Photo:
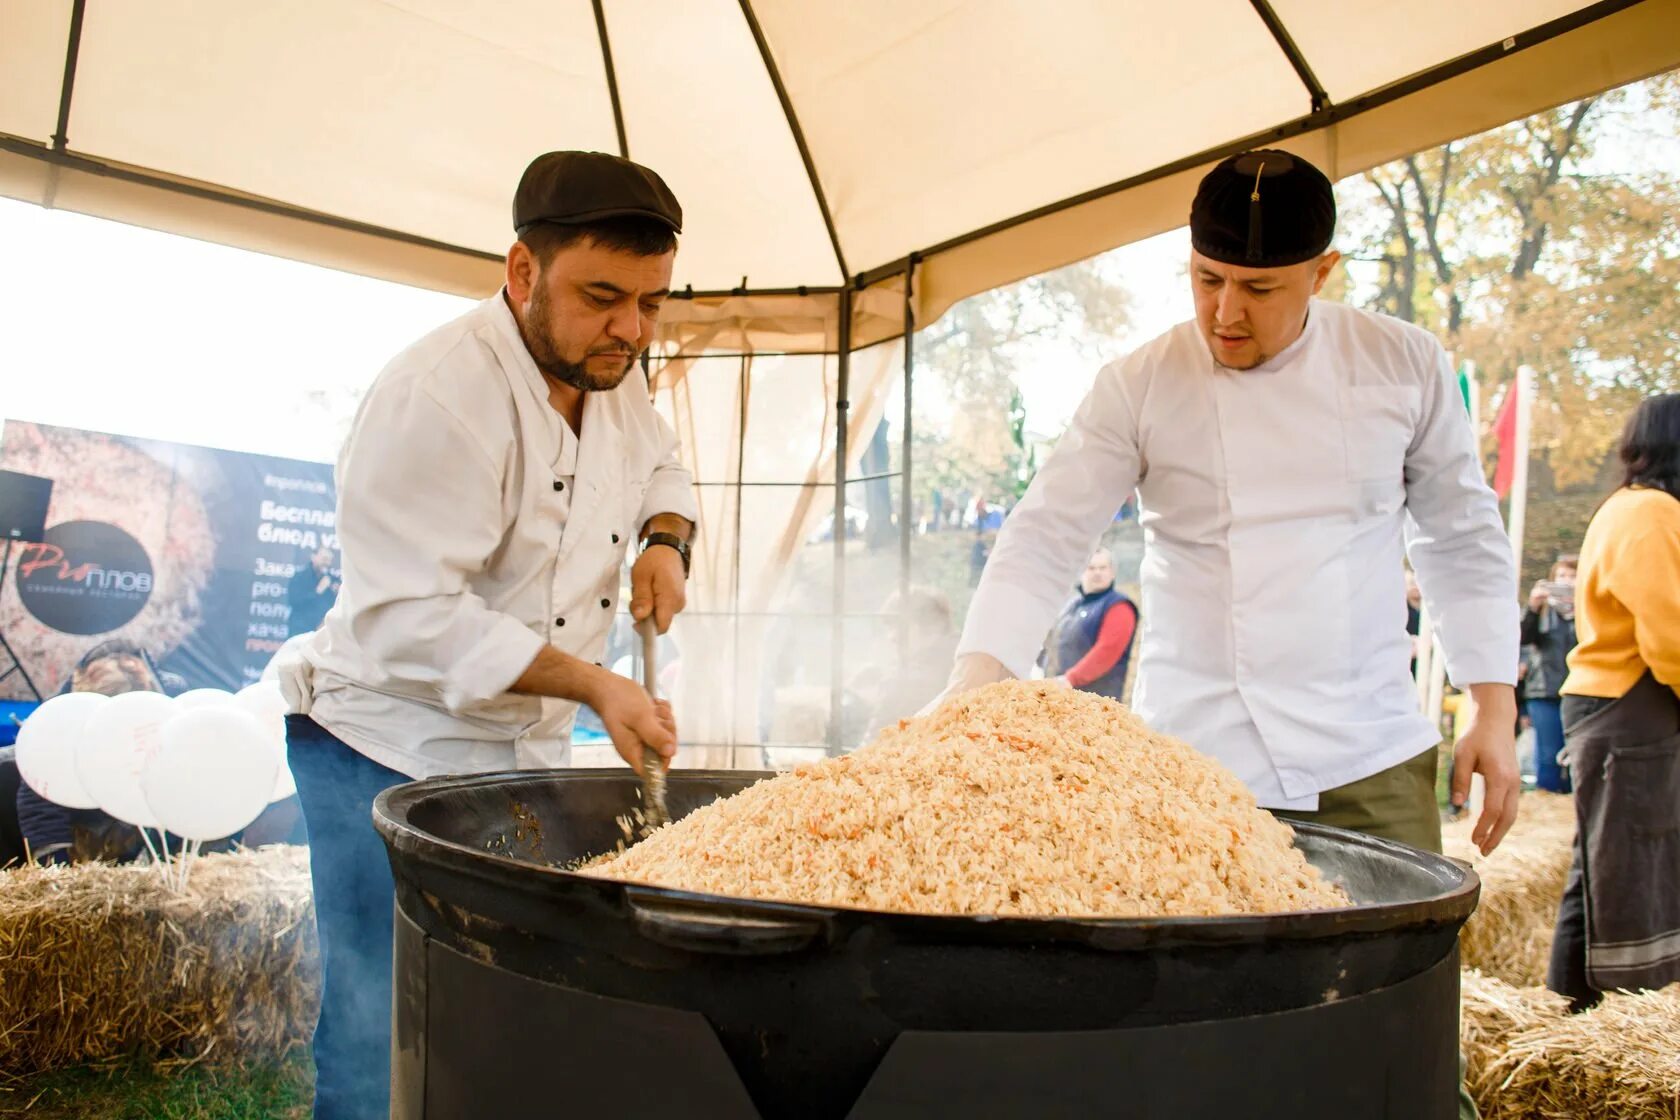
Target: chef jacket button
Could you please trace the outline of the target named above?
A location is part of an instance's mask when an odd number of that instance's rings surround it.
[[[601,601],[601,606],[605,609],[610,609],[611,604],[610,599],[604,598]]]
[[[562,491],[565,489],[565,485],[562,480],[556,479],[553,483],[553,489],[556,491]]]
[[[613,544],[619,543],[620,539],[618,534],[615,533],[611,535],[611,540]]]
[[[555,627],[562,627],[566,624],[566,620],[562,617],[560,617],[555,619]]]

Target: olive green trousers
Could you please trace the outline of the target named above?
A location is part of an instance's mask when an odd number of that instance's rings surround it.
[[[1413,758],[1365,778],[1321,793],[1317,811],[1278,811],[1275,815],[1287,819],[1346,829],[1404,843],[1438,854],[1442,847],[1441,818],[1436,800],[1437,748],[1433,746]]]

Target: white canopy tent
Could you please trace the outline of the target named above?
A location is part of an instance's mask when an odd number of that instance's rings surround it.
[[[1196,180],[1211,161],[1259,143],[1292,147],[1339,179],[1410,152],[1680,65],[1680,0],[1179,0],[969,0],[239,0],[0,0],[0,194],[417,285],[483,297],[500,283],[513,183],[534,153],[564,147],[618,151],[658,169],[682,201],[687,221],[651,389],[682,434],[702,485],[704,554],[696,574],[693,648],[706,647],[708,671],[683,677],[711,714],[684,722],[704,742],[756,742],[757,615],[768,611],[789,561],[828,509],[844,524],[848,473],[891,407],[906,451],[895,472],[907,584],[909,366],[895,340],[962,298],[1182,224]],[[832,633],[844,631],[846,533],[836,531]],[[837,647],[830,666],[838,699],[843,658]]]

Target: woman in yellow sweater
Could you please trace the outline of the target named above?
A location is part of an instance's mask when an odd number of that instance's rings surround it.
[[[1646,398],[1630,420],[1620,446],[1625,482],[1598,510],[1589,526],[1581,549],[1575,608],[1579,644],[1569,658],[1569,675],[1562,687],[1565,754],[1573,773],[1578,824],[1574,860],[1560,910],[1547,984],[1580,1010],[1595,1004],[1604,990],[1660,988],[1680,978],[1680,393]]]

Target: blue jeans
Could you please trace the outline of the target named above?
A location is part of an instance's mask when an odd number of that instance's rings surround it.
[[[1569,772],[1558,763],[1558,756],[1564,746],[1564,739],[1560,699],[1529,699],[1525,703],[1535,733],[1536,783],[1539,789],[1556,793],[1570,793],[1572,788]]]
[[[382,790],[411,779],[369,760],[305,716],[287,716],[288,759],[296,783],[309,837],[315,912],[322,958],[322,1000],[312,1048],[316,1066],[314,1120],[384,1120],[389,1114],[393,936],[393,881],[384,844],[372,826],[372,800]]]

